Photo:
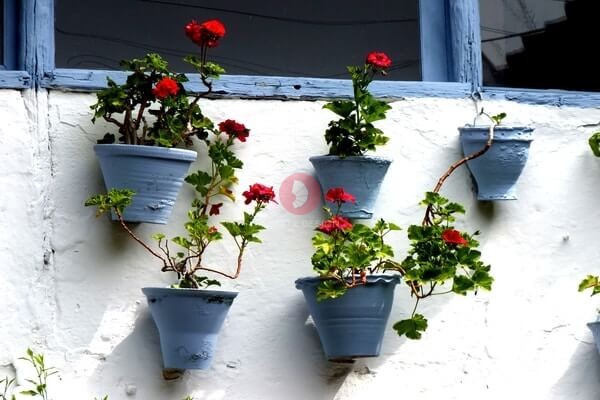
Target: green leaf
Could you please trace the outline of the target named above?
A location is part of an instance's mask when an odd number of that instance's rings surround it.
[[[388,223],[388,229],[392,231],[400,231],[402,228],[399,226],[393,223]]]
[[[421,338],[423,332],[427,329],[428,325],[427,320],[420,314],[416,314],[411,318],[407,319],[397,322],[393,325],[393,329],[396,331],[399,336],[405,335],[407,338],[417,340]]]
[[[453,292],[462,295],[466,295],[467,291],[475,289],[475,282],[471,279],[466,276],[462,275],[458,275],[454,277],[452,289]],[[491,287],[491,281],[490,284]]]
[[[592,293],[591,296],[593,296],[599,293],[600,293],[600,279],[598,276],[588,275],[586,278],[581,281],[578,288],[579,292],[581,292],[588,289],[592,289]]]
[[[492,289],[492,284],[494,280],[487,271],[479,270],[475,272],[471,278],[472,280],[477,286],[489,291],[490,290]]]
[[[507,114],[503,112],[496,115],[491,116],[491,118],[495,123],[497,125],[501,124],[502,120],[506,118],[507,116]]]
[[[331,280],[323,280],[320,284],[317,289],[317,301],[321,301],[338,298],[346,293],[347,289],[344,285],[339,282]]]
[[[159,241],[163,240],[165,237],[166,236],[162,233],[155,233],[152,237],[154,240]]]
[[[125,208],[131,204],[135,192],[127,189],[112,189],[105,195],[95,195],[86,200],[84,204],[86,206],[97,206],[97,211],[96,216],[99,216],[106,212],[113,210],[118,210],[121,214]]]
[[[600,132],[594,132],[590,137],[588,141],[590,147],[593,153],[596,157],[600,157]]]
[[[350,101],[340,100],[336,100],[331,102],[324,105],[322,108],[327,109],[344,118],[348,117],[356,108],[354,103]]]

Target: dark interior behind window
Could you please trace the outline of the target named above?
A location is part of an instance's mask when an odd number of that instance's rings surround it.
[[[223,65],[229,74],[347,78],[346,65],[361,64],[368,52],[374,50],[387,52],[394,62],[389,75],[392,80],[421,80],[418,0],[330,0],[326,1],[314,0],[291,1],[271,0],[254,1],[242,0],[106,0],[102,1],[55,0],[56,68],[118,69],[118,61],[124,58],[139,57],[150,51],[157,52],[167,57],[173,67],[183,73],[191,70],[180,60],[184,55],[198,50],[185,36],[183,29],[185,24],[192,19],[199,21],[216,18],[224,22],[228,31],[219,46],[210,52],[210,59]]]
[[[5,59],[4,53],[5,37],[5,28],[4,17],[5,19],[4,11],[5,3],[4,5],[4,0],[0,0],[0,70],[5,68],[4,67]]]
[[[586,91],[600,91],[600,75],[595,61],[599,48],[598,17],[600,17],[600,0],[506,0],[500,1],[480,0],[484,85],[523,88],[577,90]]]

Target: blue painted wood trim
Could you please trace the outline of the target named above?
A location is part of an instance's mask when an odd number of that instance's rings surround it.
[[[0,71],[0,88],[5,89],[10,88],[19,89],[23,89],[31,87],[32,79],[30,75],[25,71]]]
[[[479,8],[478,0],[448,0],[448,7],[450,31],[451,72],[450,76],[451,80],[459,82],[467,82],[471,83],[473,92],[478,91],[482,84],[481,34],[480,36]]]
[[[447,82],[451,81],[450,76],[450,57],[448,49],[449,37],[450,32],[449,27],[447,4],[447,0],[420,0],[419,5],[421,54],[422,76],[422,81]]]
[[[567,106],[593,108],[600,106],[600,93],[596,92],[581,92],[557,90],[523,89],[515,88],[484,87],[481,93],[483,100],[507,100],[521,103],[539,105]]]
[[[301,78],[231,75],[227,75],[214,82],[214,97],[255,98],[311,99],[349,98],[352,94],[351,81],[338,79]],[[422,82],[374,81],[370,87],[371,92],[378,97],[386,98],[421,97],[425,96],[436,97],[468,97],[471,93],[471,86],[465,83],[443,82]],[[44,77],[41,82],[41,86],[47,88],[67,89],[77,91],[87,91],[105,88],[107,75],[117,82],[123,82],[126,76],[126,72],[114,71],[63,69],[57,69]],[[185,87],[193,93],[204,90],[197,74],[189,74],[190,81]]]

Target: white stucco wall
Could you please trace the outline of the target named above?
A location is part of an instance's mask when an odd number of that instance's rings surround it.
[[[597,301],[575,291],[579,281],[586,273],[598,273],[600,161],[594,158],[585,143],[592,129],[579,126],[600,121],[600,110],[527,105],[507,102],[486,102],[487,112],[506,111],[509,124],[526,124],[536,129],[528,163],[520,182],[518,202],[476,203],[466,169],[460,170],[447,181],[443,194],[466,205],[468,213],[458,226],[471,230],[480,229],[483,255],[496,278],[493,291],[463,298],[442,296],[422,305],[430,320],[428,330],[421,341],[400,340],[389,328],[380,358],[357,361],[353,366],[325,362],[315,329],[308,322],[302,294],[292,284],[297,277],[310,275],[311,237],[321,212],[296,217],[280,206],[271,207],[259,217],[269,229],[261,235],[265,244],[250,247],[241,278],[224,286],[240,291],[223,328],[215,361],[210,370],[188,372],[177,382],[162,381],[158,336],[139,288],[171,283],[170,276],[159,272],[158,264],[105,217],[96,221],[94,210],[82,207],[86,197],[102,190],[102,179],[91,145],[106,132],[106,127],[91,124],[88,106],[95,100],[94,94],[1,90],[0,95],[0,258],[0,321],[0,374],[17,375],[21,383],[31,371],[18,359],[29,345],[46,354],[49,363],[61,370],[60,378],[50,380],[53,399],[89,399],[107,393],[111,399],[178,400],[190,393],[197,400],[289,400],[434,399],[498,399],[511,398],[597,400],[600,396],[600,359],[585,323],[594,319]],[[418,204],[424,191],[430,190],[446,167],[460,156],[456,126],[472,121],[476,108],[471,100],[412,98],[395,102],[388,118],[379,125],[393,138],[378,154],[395,158],[382,189],[377,214],[404,227],[423,218]],[[239,149],[246,166],[240,176],[239,193],[256,180],[278,187],[289,174],[312,171],[307,157],[327,151],[322,134],[332,115],[317,102],[219,100],[203,102],[206,113],[214,119],[236,118],[252,129],[250,141]],[[141,224],[135,231],[146,237],[159,230],[171,235],[180,232],[193,190],[185,186],[168,227]],[[408,315],[410,304],[406,289],[399,285],[390,323]],[[212,264],[234,265],[225,254],[232,244],[225,240],[212,254]],[[407,245],[402,232],[393,244],[400,259]],[[241,203],[230,214],[237,217],[243,207]]]

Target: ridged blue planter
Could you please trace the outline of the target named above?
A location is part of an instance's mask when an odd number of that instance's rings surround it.
[[[516,183],[522,172],[528,158],[529,148],[533,138],[533,129],[526,127],[505,127],[499,126],[494,129],[494,137],[491,148],[484,155],[467,162],[468,167],[475,181],[478,200],[517,200]],[[468,126],[459,128],[462,147],[464,155],[469,155],[476,152],[484,147],[488,137],[489,127],[479,126],[472,127]]]
[[[600,352],[600,319],[599,321],[591,322],[587,324],[588,328],[592,331],[593,335],[596,345],[598,351]]]
[[[197,152],[189,150],[166,148],[150,146],[115,144],[98,144],[93,147],[99,160],[107,191],[113,188],[120,189],[130,189],[136,192],[131,205],[126,208],[123,216],[126,221],[133,222],[146,222],[160,224],[166,224],[176,200],[190,165],[197,158]]]
[[[342,206],[340,214],[348,218],[359,219],[368,219],[372,217],[381,184],[392,161],[386,158],[373,156],[351,156],[343,158],[336,156],[315,156],[308,159],[313,164],[324,196],[330,188],[342,187],[347,192],[355,196],[357,203],[347,203]]]
[[[296,288],[302,290],[310,313],[317,329],[324,352],[329,360],[345,360],[363,357],[375,357],[379,355],[384,334],[392,306],[395,287],[400,281],[400,276],[382,275],[368,276],[368,280],[366,285],[350,289],[341,297],[318,302],[316,298],[317,287],[321,280],[317,277],[309,277],[296,280]]]
[[[164,368],[175,369],[208,369],[211,363],[216,349],[218,336],[220,330],[233,301],[238,293],[234,292],[206,290],[161,288],[154,288],[148,287],[141,289],[147,298],[150,311],[159,332]]]

